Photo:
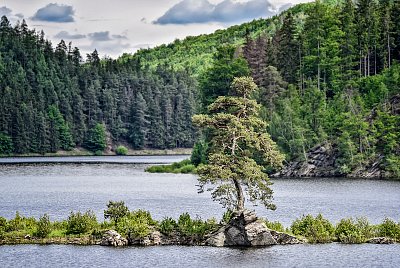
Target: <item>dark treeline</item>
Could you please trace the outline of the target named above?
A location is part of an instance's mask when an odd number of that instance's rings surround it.
[[[213,34],[177,40],[171,44],[141,51],[133,55],[124,55],[117,60],[99,59],[96,51],[87,56],[87,62],[83,63],[78,49],[61,41],[54,50],[43,34],[29,30],[24,22],[12,27],[4,16],[0,28],[0,153],[52,152],[82,146],[94,151],[104,149],[99,144],[105,135],[115,143],[128,143],[135,148],[171,148],[192,146],[194,139],[191,117],[200,105],[202,111],[219,96],[229,94],[229,87],[234,77],[252,75],[260,90],[256,97],[263,106],[262,117],[269,122],[268,131],[289,160],[300,158],[307,160],[307,152],[316,145],[327,143],[336,151],[335,165],[345,174],[378,163],[383,170],[400,176],[400,64],[400,1],[386,0],[324,0],[295,6],[280,15],[217,31]]]
[[[151,71],[141,67],[137,61],[129,60],[122,64],[110,59],[100,59],[96,51],[87,56],[87,61],[83,65],[81,55],[78,48],[74,48],[62,41],[54,49],[49,41],[45,39],[44,33],[28,29],[25,21],[12,27],[6,17],[2,17],[0,28],[0,154],[17,153],[38,153],[55,152],[59,150],[70,150],[77,146],[82,146],[94,151],[105,149],[104,138],[107,137],[108,144],[127,143],[136,149],[147,148],[163,148],[192,147],[194,139],[194,131],[191,124],[191,119],[195,109],[195,91],[196,82],[184,71],[174,71],[166,65]]]
[[[382,169],[400,176],[400,117],[399,112],[400,88],[399,67],[400,55],[400,1],[382,0],[357,0],[329,1],[325,0],[296,6],[280,15],[278,24],[275,19],[276,32],[271,34],[265,33],[255,38],[248,37],[243,48],[243,53],[249,64],[252,76],[260,88],[259,100],[264,106],[263,116],[270,122],[269,132],[291,159],[300,157],[307,161],[307,151],[316,145],[328,142],[338,151],[337,165],[344,174],[378,162],[382,163]]]

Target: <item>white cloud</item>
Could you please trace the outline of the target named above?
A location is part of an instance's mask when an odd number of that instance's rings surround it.
[[[210,3],[208,0],[183,0],[172,7],[163,15],[154,22],[156,24],[179,24],[202,23],[214,22],[229,23],[238,23],[251,20],[256,18],[267,17],[276,14],[274,6],[267,0],[251,0],[244,2],[239,2],[231,0],[225,0],[219,3],[215,4]]]
[[[55,3],[51,3],[40,9],[33,15],[32,20],[40,21],[55,22],[63,23],[70,22],[75,22],[74,17],[75,11],[74,11],[72,6],[64,5],[60,5]]]
[[[86,38],[86,35],[75,33],[76,34],[71,34],[66,31],[61,31],[54,36],[54,37],[66,40],[77,39],[81,39]]]

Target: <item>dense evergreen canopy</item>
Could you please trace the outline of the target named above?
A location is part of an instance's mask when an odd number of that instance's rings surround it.
[[[38,153],[55,152],[59,150],[70,150],[77,146],[83,146],[93,151],[103,151],[106,147],[105,140],[97,135],[100,126],[104,126],[104,135],[110,138],[110,143],[128,142],[135,148],[163,148],[192,147],[194,140],[194,131],[190,121],[195,110],[196,82],[186,71],[173,71],[169,66],[160,66],[155,70],[142,69],[138,62],[132,60],[122,64],[110,59],[100,60],[96,50],[87,57],[87,61],[84,65],[79,50],[62,41],[53,49],[52,44],[44,38],[44,34],[29,30],[25,22],[12,26],[6,17],[2,17],[0,27],[0,148],[0,154],[17,153]]]
[[[382,163],[382,168],[391,174],[400,175],[400,118],[399,114],[400,84],[400,1],[386,0],[318,0],[312,3],[298,5],[272,18],[259,20],[217,31],[213,34],[191,37],[152,49],[142,50],[133,55],[124,55],[117,60],[100,59],[96,50],[88,56],[83,64],[79,50],[62,41],[54,49],[41,33],[29,30],[24,21],[12,27],[5,16],[1,19],[0,30],[0,153],[50,152],[88,144],[90,130],[98,124],[104,125],[107,138],[115,143],[126,142],[137,148],[162,148],[191,147],[196,139],[190,118],[198,111],[203,110],[220,95],[226,95],[233,77],[251,74],[260,90],[254,97],[263,105],[261,114],[268,123],[268,131],[289,160],[296,158],[307,160],[307,152],[317,144],[329,142],[339,155],[335,164],[344,174],[378,162]],[[207,151],[207,144],[203,143],[200,151]],[[201,156],[198,161],[208,161]]]

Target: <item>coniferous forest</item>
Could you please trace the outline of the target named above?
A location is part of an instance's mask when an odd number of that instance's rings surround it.
[[[76,146],[83,146],[93,151],[104,150],[105,145],[101,143],[101,136],[106,136],[113,141],[126,141],[136,149],[189,147],[193,145],[194,133],[191,120],[195,107],[195,81],[184,71],[173,72],[168,66],[158,66],[156,70],[141,69],[139,63],[132,60],[120,65],[115,60],[107,59],[100,60],[97,51],[89,54],[84,65],[78,48],[74,48],[62,41],[53,49],[52,44],[40,33],[30,30],[24,22],[12,27],[6,17],[2,17],[0,29],[0,111],[1,153],[38,153],[55,152],[59,150],[70,150]]]
[[[330,143],[337,152],[337,164],[344,174],[378,160],[389,174],[400,175],[400,1],[384,0],[325,0],[296,6],[270,19],[263,19],[218,31],[213,34],[191,37],[151,49],[141,50],[133,55],[123,55],[118,59],[100,59],[96,50],[88,55],[84,63],[78,48],[62,41],[54,47],[41,32],[30,30],[24,21],[12,26],[5,16],[0,21],[0,154],[44,153],[83,147],[93,151],[104,150],[105,145],[97,141],[104,136],[115,144],[126,143],[136,149],[192,147],[197,139],[196,131],[191,124],[191,116],[204,110],[217,96],[229,94],[229,87],[234,77],[252,75],[260,91],[253,96],[263,107],[261,116],[269,123],[268,131],[288,160],[307,157],[307,152],[317,144]]]

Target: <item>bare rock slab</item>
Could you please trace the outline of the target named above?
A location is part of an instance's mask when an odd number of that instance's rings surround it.
[[[206,241],[206,245],[221,247],[225,246],[252,247],[269,246],[279,244],[291,244],[302,243],[295,238],[289,235],[276,232],[268,229],[263,221],[257,218],[256,214],[252,211],[245,210],[243,211],[235,212],[232,218],[227,225],[224,226],[210,236]]]
[[[394,244],[395,242],[395,240],[391,238],[381,237],[374,237],[376,238],[372,238],[367,241],[367,243],[376,244]]]
[[[128,244],[128,240],[120,235],[119,233],[114,230],[107,230],[103,235],[100,245],[105,246],[111,246],[116,247],[127,246]]]

